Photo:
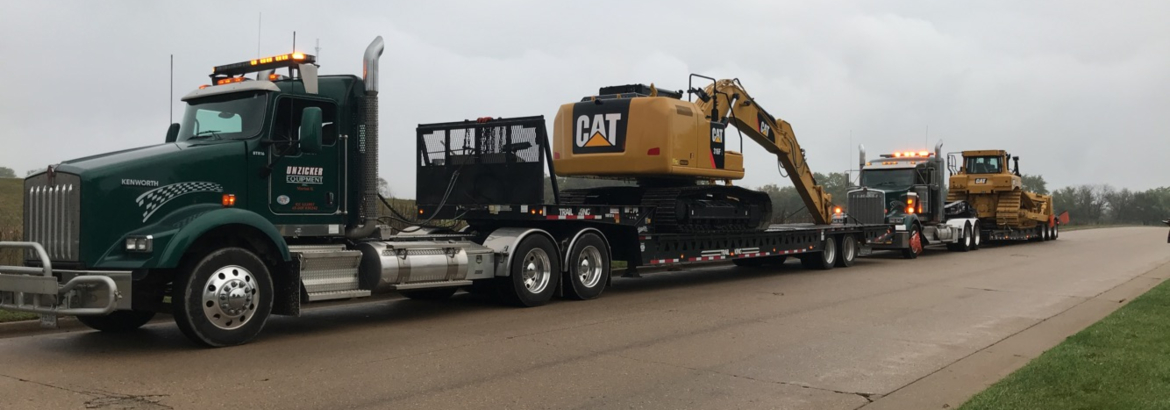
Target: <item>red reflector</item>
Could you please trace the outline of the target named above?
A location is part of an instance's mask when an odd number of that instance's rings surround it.
[[[647,151],[647,155],[653,156],[657,156],[660,155],[660,148],[656,147],[652,148]]]
[[[561,154],[558,152],[554,152],[554,159],[559,159],[561,158]]]
[[[494,119],[493,118],[489,116],[485,116],[487,117],[480,117],[476,119],[477,123],[485,123],[490,121]]]

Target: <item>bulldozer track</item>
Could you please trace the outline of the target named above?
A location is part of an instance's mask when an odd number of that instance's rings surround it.
[[[1021,209],[1022,197],[1022,191],[1015,190],[1010,192],[1000,193],[996,211],[996,219],[997,225],[1004,226],[1019,226],[1021,222],[1022,208]]]

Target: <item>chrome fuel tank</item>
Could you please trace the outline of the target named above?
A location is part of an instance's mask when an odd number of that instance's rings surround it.
[[[457,241],[406,241],[392,242],[375,241],[358,244],[358,248],[362,253],[360,268],[361,288],[379,292],[387,292],[406,287],[424,284],[439,286],[444,284],[470,280],[491,278],[494,273],[494,254],[490,249],[471,242]]]

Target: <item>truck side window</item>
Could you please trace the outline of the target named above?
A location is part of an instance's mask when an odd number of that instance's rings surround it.
[[[277,105],[277,113],[273,124],[271,137],[275,144],[278,151],[285,150],[290,142],[298,140],[301,117],[305,107],[317,107],[322,109],[323,128],[322,145],[331,146],[335,144],[338,138],[337,109],[335,104],[328,102],[315,101],[292,98],[281,98]]]

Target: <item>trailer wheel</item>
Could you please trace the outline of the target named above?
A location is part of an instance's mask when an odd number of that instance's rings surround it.
[[[918,225],[914,225],[911,234],[908,248],[902,250],[902,256],[906,259],[914,259],[923,253],[924,250],[922,240],[921,229]]]
[[[447,287],[445,288],[422,289],[414,290],[403,290],[398,292],[405,297],[414,300],[443,300],[451,297],[458,289],[457,287]]]
[[[852,235],[845,235],[840,238],[838,245],[838,249],[840,250],[840,254],[836,262],[836,266],[841,267],[848,267],[852,266],[859,251],[859,245],[856,237]]]
[[[550,240],[541,235],[530,235],[517,246],[514,251],[508,277],[496,278],[496,282],[498,293],[505,302],[512,305],[523,307],[529,307],[542,305],[548,302],[555,292],[560,276],[560,269],[555,246]]]
[[[583,300],[597,298],[603,291],[611,272],[611,265],[609,253],[604,241],[595,233],[583,233],[569,251],[569,262],[563,279],[568,286],[564,288],[566,296],[572,299]]]
[[[1059,238],[1060,228],[1060,224],[1055,224],[1053,227],[1052,236],[1052,240],[1055,240]]]
[[[980,249],[983,243],[984,236],[980,229],[979,229],[977,225],[972,227],[973,230],[972,233],[973,234],[971,239],[972,243],[971,248],[972,250],[976,250]]]
[[[838,257],[836,242],[832,237],[823,240],[823,247],[822,251],[802,255],[800,259],[803,266],[808,269],[828,270],[833,268]]]
[[[271,311],[273,300],[273,284],[267,268],[255,254],[242,248],[224,248],[212,252],[186,266],[175,281],[172,297],[172,309],[178,327],[186,336],[196,342],[213,347],[240,345],[253,339],[262,329]]]
[[[149,322],[155,315],[155,311],[125,310],[117,310],[105,316],[77,316],[78,321],[86,326],[99,331],[113,333],[119,333],[132,331],[137,329]]]

